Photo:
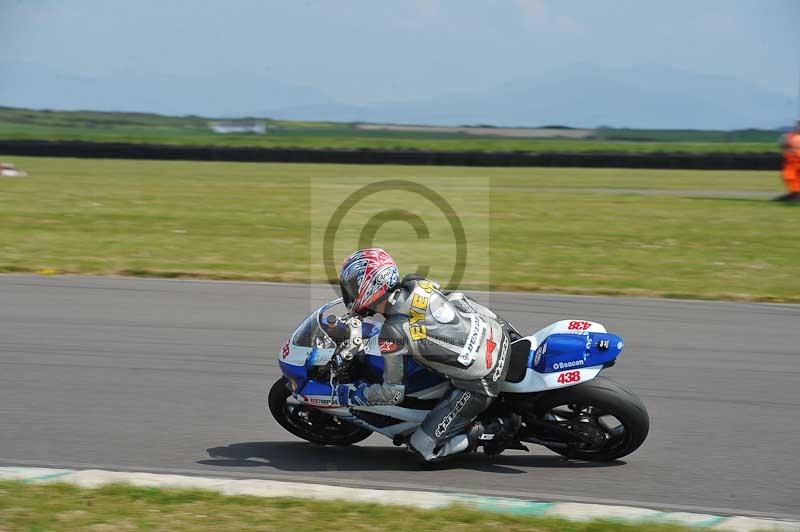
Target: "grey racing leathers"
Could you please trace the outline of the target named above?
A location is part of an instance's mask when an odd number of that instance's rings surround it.
[[[459,292],[444,295],[439,289],[439,285],[426,279],[417,278],[403,282],[400,288],[390,294],[384,312],[385,320],[381,330],[379,344],[384,360],[384,383],[369,386],[363,394],[371,404],[397,404],[403,400],[404,357],[411,356],[419,363],[449,378],[454,388],[447,398],[430,412],[409,442],[427,461],[465,450],[468,445],[465,430],[480,413],[487,408],[498,394],[500,385],[506,375],[509,338],[504,322],[488,309]]]

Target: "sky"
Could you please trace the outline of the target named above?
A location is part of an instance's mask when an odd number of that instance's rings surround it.
[[[543,74],[570,65],[588,64],[602,68],[656,65],[736,79],[796,99],[800,82],[800,0],[672,0],[665,2],[638,0],[549,1],[545,0],[141,0],[0,0],[0,64],[14,62],[55,70],[65,75],[167,78],[178,76],[196,78],[257,76],[322,91],[340,104],[358,105],[439,97],[457,91],[476,91]]]

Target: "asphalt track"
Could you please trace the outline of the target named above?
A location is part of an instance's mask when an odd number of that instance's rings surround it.
[[[541,448],[500,457],[491,463],[482,454],[457,458],[441,470],[421,470],[405,452],[377,435],[351,448],[316,447],[293,438],[269,418],[265,408],[265,390],[279,375],[274,354],[288,333],[315,303],[325,299],[329,289],[277,284],[0,275],[0,464],[106,468],[297,480],[345,485],[456,491],[532,498],[631,504],[650,507],[798,518],[800,511],[800,436],[798,384],[800,306],[785,305],[519,294],[477,294],[522,329],[533,330],[562,317],[595,319],[626,338],[626,349],[617,365],[606,373],[642,397],[652,416],[651,434],[641,449],[621,462],[601,465],[566,461]]]

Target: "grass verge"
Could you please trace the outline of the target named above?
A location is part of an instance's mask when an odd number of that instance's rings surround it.
[[[104,274],[307,282],[321,282],[325,277],[312,244],[320,221],[316,219],[321,203],[335,204],[356,187],[389,179],[414,180],[442,193],[451,202],[468,235],[469,259],[462,284],[464,288],[770,301],[800,301],[800,238],[800,206],[767,201],[781,190],[780,178],[773,172],[632,170],[622,169],[481,168],[185,162],[16,158],[8,158],[32,174],[27,178],[0,179],[0,272]],[[336,263],[359,244],[359,231],[374,209],[398,207],[421,215],[430,228],[431,238],[421,239],[403,220],[391,220],[379,228],[374,242],[390,250],[405,271],[413,271],[422,258],[431,263],[430,276],[444,280],[449,279],[452,234],[445,218],[427,217],[434,208],[417,199],[391,195],[362,204],[344,219],[334,247]]]
[[[432,530],[441,532],[498,529],[510,531],[637,532],[646,530],[657,532],[683,532],[691,529],[677,526],[649,524],[627,524],[606,521],[574,522],[557,519],[487,513],[460,507],[430,510],[369,504],[288,499],[273,499],[248,496],[226,496],[207,491],[146,488],[115,485],[94,489],[84,489],[64,484],[32,485],[19,482],[0,482],[0,530],[110,530],[306,530],[310,531],[349,530],[382,530],[387,531]]]

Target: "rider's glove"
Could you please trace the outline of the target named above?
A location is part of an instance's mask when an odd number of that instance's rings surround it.
[[[363,406],[370,405],[364,394],[367,386],[362,384],[359,388],[351,384],[341,384],[336,387],[337,396],[339,404],[342,406]]]

